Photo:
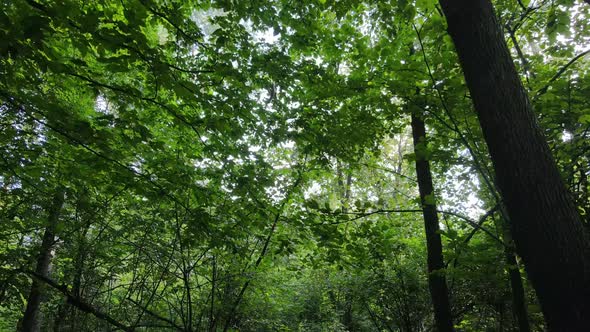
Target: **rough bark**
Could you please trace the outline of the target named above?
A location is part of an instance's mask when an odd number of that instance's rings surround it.
[[[46,278],[49,277],[52,256],[52,250],[55,240],[55,230],[64,201],[64,194],[61,190],[54,197],[48,211],[48,221],[44,233],[41,246],[37,260],[35,272],[36,274]],[[40,331],[41,323],[41,318],[40,305],[43,299],[43,283],[37,279],[33,279],[28,298],[27,305],[23,318],[22,332],[36,332]]]
[[[439,229],[439,223],[436,206],[433,200],[433,185],[429,162],[424,156],[426,145],[426,134],[424,121],[413,113],[411,121],[415,155],[416,155],[416,170],[425,227],[427,251],[428,283],[434,309],[435,322],[438,332],[453,331],[453,326],[445,274],[444,273],[445,266],[442,251],[442,244]]]
[[[573,201],[562,180],[542,132],[538,126],[527,94],[518,76],[490,0],[440,0],[448,25],[448,31],[454,42],[494,166],[500,190],[509,214],[513,236],[517,252],[522,258],[529,277],[537,293],[549,328],[553,331],[586,331],[590,325],[590,302],[587,265],[587,243],[581,221]]]

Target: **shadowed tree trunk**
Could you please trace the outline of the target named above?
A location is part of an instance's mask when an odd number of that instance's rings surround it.
[[[61,190],[54,197],[48,211],[48,218],[42,241],[41,247],[38,255],[35,273],[43,277],[49,277],[52,255],[52,250],[55,240],[55,231],[64,201],[64,194]],[[40,305],[42,301],[44,285],[42,282],[34,278],[33,280],[28,298],[27,305],[23,318],[22,332],[36,332],[40,331],[41,323],[41,318]]]
[[[522,257],[526,270],[539,298],[549,328],[553,331],[587,331],[590,324],[590,294],[588,284],[587,243],[582,224],[574,203],[562,180],[542,132],[538,126],[527,94],[518,76],[490,0],[440,0],[448,25],[448,31],[454,42],[494,166],[498,182],[511,222],[512,233],[518,254]]]
[[[434,194],[432,178],[428,161],[425,155],[426,151],[426,136],[425,125],[422,119],[415,114],[412,114],[411,122],[416,160],[416,169],[419,191],[424,219],[426,237],[427,251],[428,279],[431,296],[434,309],[435,323],[439,332],[453,331],[453,326],[445,274],[444,271],[445,266],[442,251],[442,244],[439,232],[439,222],[434,199]]]
[[[505,245],[503,248],[511,286],[512,304],[512,311],[520,332],[530,332],[530,327],[528,317],[527,304],[524,289],[520,272],[516,258],[512,239],[508,226],[505,220],[501,220],[501,226],[503,229],[503,238]]]
[[[530,326],[528,316],[527,302],[521,274],[517,260],[513,241],[510,233],[509,224],[510,224],[505,207],[500,206],[501,218],[497,219],[491,216],[496,226],[498,233],[502,234],[503,245],[501,247],[504,254],[505,263],[508,274],[508,280],[510,284],[512,305],[511,306],[513,318],[519,332],[530,332]]]

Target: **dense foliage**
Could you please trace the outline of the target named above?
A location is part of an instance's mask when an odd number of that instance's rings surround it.
[[[414,167],[415,158],[429,159],[436,192],[428,199],[438,203],[446,269],[446,273],[454,325],[460,331],[516,331],[509,271],[521,272],[531,330],[544,330],[543,316],[521,265],[508,259],[514,254],[491,163],[454,48],[445,30],[445,17],[435,1],[316,0],[312,1],[166,1],[162,0],[86,1],[13,0],[0,3],[0,331],[19,329],[34,280],[41,284],[41,331],[238,331],[432,331],[434,324],[427,279],[424,227]],[[586,226],[590,224],[590,108],[587,100],[590,95],[590,6],[571,0],[528,1],[498,0],[493,2],[517,67],[556,160]],[[412,146],[410,114],[418,114],[427,124],[429,145]],[[39,256],[49,256],[48,276],[36,272]]]

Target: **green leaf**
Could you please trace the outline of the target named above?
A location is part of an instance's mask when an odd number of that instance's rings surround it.
[[[436,199],[434,194],[429,194],[425,196],[424,197],[424,204],[427,205],[435,205],[436,203]]]

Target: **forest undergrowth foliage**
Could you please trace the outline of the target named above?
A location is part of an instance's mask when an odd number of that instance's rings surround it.
[[[546,267],[557,286],[571,271],[552,262],[553,257],[569,257],[581,272],[580,303],[590,295],[590,262],[557,254],[553,247],[568,249],[568,224],[586,231],[590,225],[590,5],[574,0],[473,0],[473,8],[453,9],[452,0],[13,0],[0,3],[0,331],[584,331],[577,319],[590,309],[573,299],[567,320],[558,307],[559,287],[551,294],[537,271]],[[507,140],[501,150],[494,145],[494,133],[522,133],[519,126],[539,128],[537,138],[547,145],[549,171],[556,168],[555,183],[564,183],[564,201],[551,193],[536,201],[546,208],[565,201],[574,222],[552,216],[549,225],[555,225],[555,244],[538,233],[526,211],[540,211],[535,204],[517,198],[538,187],[534,185],[509,191],[503,161],[515,162],[515,179],[543,179],[545,168],[534,153],[526,155],[529,171],[516,165],[518,161],[501,157],[498,151],[516,151],[521,145]],[[485,82],[502,82],[483,89],[492,97],[522,90],[521,97],[533,124],[487,125],[481,88]],[[478,34],[455,24],[457,15],[486,14],[499,47],[488,49],[460,41]],[[516,69],[512,82],[501,81],[497,62]],[[464,49],[483,54],[472,67]],[[549,248],[535,257],[534,248]],[[481,77],[473,74],[473,67],[482,69]]]

